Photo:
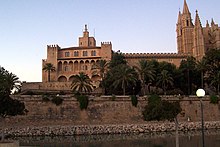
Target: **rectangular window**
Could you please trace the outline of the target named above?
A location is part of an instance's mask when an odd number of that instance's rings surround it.
[[[87,56],[87,51],[83,51],[83,56]]]
[[[69,57],[70,55],[70,53],[69,52],[65,52],[65,57]]]
[[[96,56],[96,51],[91,51],[91,56]]]
[[[74,57],[75,57],[79,56],[79,52],[78,51],[74,51]]]

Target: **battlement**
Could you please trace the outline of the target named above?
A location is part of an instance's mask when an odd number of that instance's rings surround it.
[[[54,45],[47,45],[47,48],[50,49],[58,49],[56,48],[60,49],[60,47],[56,44]]]
[[[111,45],[111,42],[101,42],[101,45]]]
[[[124,58],[139,58],[148,57],[153,58],[153,57],[157,58],[158,57],[162,58],[165,57],[165,58],[172,57],[187,57],[187,55],[185,54],[171,53],[124,53],[122,54],[126,57]]]

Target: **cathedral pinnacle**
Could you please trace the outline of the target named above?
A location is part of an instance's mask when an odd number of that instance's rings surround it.
[[[184,14],[190,14],[190,13],[186,0],[184,0],[183,15]]]
[[[85,24],[85,32],[87,32],[88,31],[87,26],[87,24]]]
[[[201,27],[201,24],[200,19],[198,14],[198,10],[196,10],[196,15],[195,22],[195,26],[197,26]]]

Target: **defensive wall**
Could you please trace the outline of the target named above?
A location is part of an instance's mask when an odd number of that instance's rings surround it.
[[[143,121],[142,112],[147,103],[147,97],[138,97],[138,103],[137,107],[132,106],[131,99],[129,96],[116,96],[115,101],[112,96],[102,96],[98,97],[90,96],[89,99],[89,104],[87,110],[80,110],[78,101],[71,95],[60,95],[58,96],[64,99],[62,104],[58,106],[51,102],[46,102],[42,100],[42,95],[16,95],[12,97],[20,100],[24,102],[28,111],[27,115],[6,118],[4,121],[6,125],[22,125],[26,124],[33,125],[70,125],[103,124],[134,124],[147,123]],[[162,98],[171,101],[180,101],[182,112],[178,116],[178,120],[181,122],[185,122],[190,121],[194,122],[201,121],[201,111],[199,98],[195,96],[184,97],[182,96],[166,96]],[[211,104],[208,96],[203,98],[204,110],[204,121],[220,121],[220,104]]]

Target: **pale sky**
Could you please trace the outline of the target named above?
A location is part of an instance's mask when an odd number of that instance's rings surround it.
[[[88,24],[89,31],[91,36],[95,36],[98,47],[103,42],[111,41],[113,46],[114,51],[119,50],[124,53],[173,53],[177,52],[176,43],[176,25],[179,8],[182,12],[184,0],[97,0],[0,0],[0,46],[1,50],[0,59],[0,66],[1,66],[17,75],[21,81],[34,82],[38,82],[42,81],[42,59],[46,58],[46,45],[58,44],[61,48],[74,46],[78,46],[78,37],[82,36],[82,31],[85,24]],[[220,23],[220,0],[187,0],[188,5],[194,22],[196,8],[198,11],[202,25],[205,26],[207,20],[211,21],[212,17],[216,23]]]

